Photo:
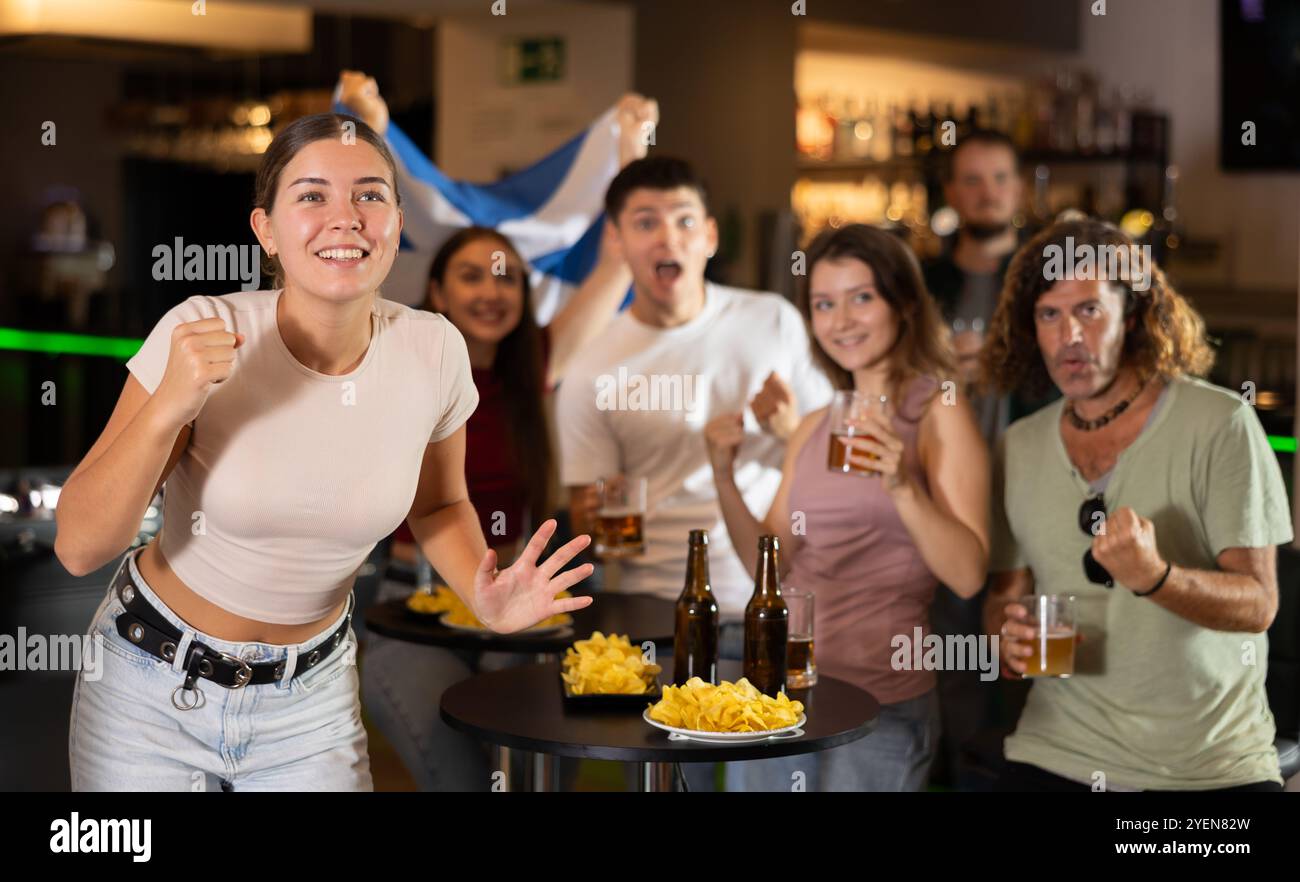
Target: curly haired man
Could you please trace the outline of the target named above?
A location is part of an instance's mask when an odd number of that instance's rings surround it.
[[[1214,362],[1202,319],[1123,232],[1096,220],[1057,222],[1025,245],[1012,261],[981,359],[986,379],[1001,389],[1054,383],[1063,397],[1010,427],[998,452],[994,486],[992,581],[984,616],[987,633],[999,635],[1004,675],[1024,677],[1035,631],[1026,621],[1028,594],[1074,595],[1078,642],[1072,678],[1037,677],[1016,730],[1004,744],[1007,761],[1000,790],[1281,790],[1282,783],[1265,685],[1268,628],[1277,612],[1276,545],[1293,540],[1290,512],[1281,472],[1256,414],[1240,395],[1198,379]],[[1079,257],[1080,272],[1060,272],[1064,253]]]

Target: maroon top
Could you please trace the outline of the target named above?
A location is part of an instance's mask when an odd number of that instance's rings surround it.
[[[814,593],[814,632],[817,669],[867,690],[882,704],[894,704],[923,694],[936,686],[934,671],[894,670],[890,660],[898,651],[890,642],[904,636],[909,650],[915,641],[915,627],[929,634],[929,608],[937,585],[879,478],[829,471],[827,464],[829,408],[796,457],[789,501],[790,511],[804,512],[806,530],[793,556],[786,586]],[[919,487],[929,488],[917,451],[917,434],[926,399],[937,387],[935,380],[913,380],[893,420],[893,428],[904,445],[904,467],[908,468]],[[908,651],[909,668],[916,657]]]
[[[520,538],[522,528],[529,515],[529,489],[520,467],[516,465],[511,447],[505,383],[488,369],[474,367],[471,376],[480,396],[479,404],[466,423],[466,478],[471,501],[477,512],[481,528],[489,546],[508,544]],[[551,347],[550,330],[544,326],[541,331],[543,373],[548,368]],[[406,542],[416,541],[405,521],[394,531],[394,539]],[[501,519],[493,516],[497,512],[504,512],[504,523],[492,530]],[[540,525],[532,524],[534,530]]]

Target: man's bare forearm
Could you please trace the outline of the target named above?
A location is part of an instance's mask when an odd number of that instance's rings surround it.
[[[1214,570],[1188,569],[1174,565],[1164,585],[1147,599],[1200,626],[1221,631],[1260,633],[1267,630],[1276,612],[1276,598],[1270,599],[1270,589],[1252,575]],[[1149,590],[1152,586],[1144,586],[1138,590]]]

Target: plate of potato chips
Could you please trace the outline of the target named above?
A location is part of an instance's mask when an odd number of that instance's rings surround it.
[[[449,586],[437,584],[431,592],[417,591],[408,596],[405,608],[419,616],[438,616],[440,623],[449,628],[482,634],[495,633],[480,622]],[[528,634],[545,633],[561,630],[572,623],[572,617],[566,613],[550,617],[524,630]],[[564,590],[555,596],[560,598],[573,596]]]
[[[726,681],[714,685],[696,676],[680,686],[664,686],[660,701],[644,710],[643,717],[650,725],[668,732],[670,740],[691,740],[729,744],[758,742],[774,737],[797,737],[803,734],[801,727],[806,721],[803,704],[781,692],[774,698],[761,692],[744,677],[734,683]]]
[[[406,600],[406,607],[409,611],[422,615],[440,615],[452,608],[453,603],[460,604],[459,598],[448,586],[439,584],[433,587],[431,591],[418,590],[409,595]]]
[[[657,699],[659,695],[658,675],[663,669],[645,658],[640,647],[632,644],[628,636],[615,634],[607,635],[595,630],[589,638],[577,641],[567,649],[561,664],[561,680],[566,703],[579,706],[625,707],[638,708],[647,700]]]

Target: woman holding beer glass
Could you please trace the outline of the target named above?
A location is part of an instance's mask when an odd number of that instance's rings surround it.
[[[158,488],[166,481],[164,530],[140,553],[128,551],[90,628],[105,648],[101,680],[77,679],[70,733],[71,782],[75,790],[127,789],[368,790],[372,784],[357,694],[351,588],[358,567],[378,541],[404,520],[440,573],[482,621],[499,632],[514,632],[554,614],[583,608],[590,598],[555,599],[592,572],[589,565],[556,575],[590,540],[580,536],[543,561],[538,558],[557,525],[544,522],[514,565],[499,571],[468,498],[464,470],[466,420],[477,404],[465,342],[450,321],[385,300],[379,292],[398,247],[403,218],[392,158],[381,137],[364,124],[337,114],[320,114],[293,121],[268,146],[258,174],[251,223],[262,247],[275,261],[277,290],[191,297],[164,315],[128,366],[131,372],[108,426],[62,489],[56,552],[73,574],[90,573],[123,552]]]
[[[782,568],[791,585],[816,595],[815,645],[819,672],[844,679],[872,693],[883,705],[876,729],[864,739],[811,756],[728,764],[728,783],[735,789],[790,789],[793,772],[804,771],[809,790],[923,790],[940,733],[934,671],[913,669],[913,643],[928,630],[928,609],[939,581],[963,597],[973,597],[984,584],[987,555],[988,454],[969,406],[949,380],[953,368],[942,322],[911,251],[892,234],[864,225],[851,225],[822,232],[807,249],[808,273],[797,300],[811,331],[815,358],[839,392],[840,408],[821,408],[805,417],[787,447],[780,488],[762,522],[749,511],[733,480],[733,466],[745,439],[739,413],[711,420],[705,431],[720,502],[738,554],[753,569],[760,534],[778,535],[783,551]],[[832,425],[832,409],[846,413],[840,424]]]

